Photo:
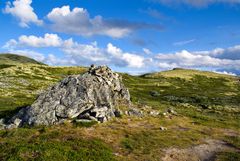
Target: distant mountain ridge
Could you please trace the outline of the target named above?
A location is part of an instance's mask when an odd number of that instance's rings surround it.
[[[4,64],[8,65],[15,64],[32,64],[45,65],[44,63],[40,62],[28,57],[14,54],[8,53],[0,53],[0,64]]]

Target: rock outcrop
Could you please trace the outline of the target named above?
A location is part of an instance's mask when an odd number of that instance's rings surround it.
[[[122,82],[122,79],[120,75],[111,71],[111,69],[106,66],[102,66],[96,67],[92,65],[88,72],[82,75],[69,76],[61,81],[61,82],[55,85],[45,92],[39,95],[36,101],[32,105],[21,110],[11,119],[8,122],[5,128],[11,128],[20,127],[24,125],[28,125],[32,126],[37,125],[50,125],[62,123],[66,120],[76,119],[81,120],[94,120],[100,122],[104,122],[108,120],[112,117],[119,116],[120,112],[118,108],[119,102],[124,102],[129,105],[130,103],[130,97],[129,92]]]

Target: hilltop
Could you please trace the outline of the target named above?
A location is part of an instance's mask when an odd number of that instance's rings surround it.
[[[133,105],[144,113],[144,117],[132,117],[124,115],[120,118],[101,124],[74,124],[66,122],[62,125],[58,125],[49,127],[39,127],[31,128],[27,127],[6,131],[0,131],[0,160],[76,160],[80,158],[84,160],[175,160],[196,160],[213,158],[218,161],[229,160],[239,160],[240,138],[240,126],[239,122],[240,112],[240,86],[239,77],[225,75],[209,72],[205,72],[194,70],[179,69],[168,71],[148,74],[140,76],[133,76],[121,73],[125,85],[129,90]],[[38,95],[66,77],[70,75],[85,73],[88,69],[84,67],[54,67],[33,63],[25,63],[15,62],[15,66],[8,66],[0,70],[0,118],[4,117],[9,118],[23,107],[31,105]],[[124,111],[125,107],[119,107]]]
[[[160,72],[144,74],[143,76],[145,77],[154,78],[166,77],[169,78],[180,78],[188,80],[192,78],[197,75],[200,76],[204,76],[208,78],[234,78],[234,76],[225,74],[215,73],[216,72],[203,71],[191,69],[178,68],[174,68],[173,70],[164,71]]]
[[[29,58],[28,57],[14,54],[6,53],[0,53],[0,65],[7,65],[22,64],[31,64],[46,65],[33,59]]]

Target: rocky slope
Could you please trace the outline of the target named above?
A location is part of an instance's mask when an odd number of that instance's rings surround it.
[[[129,92],[122,82],[121,76],[116,73],[112,72],[111,69],[106,66],[102,66],[96,67],[92,66],[89,71],[82,75],[69,76],[45,92],[39,95],[36,101],[30,106],[26,108],[21,109],[3,128],[14,128],[25,125],[49,125],[58,124],[66,120],[71,119],[75,119],[87,121],[88,120],[92,120],[100,122],[104,122],[108,120],[112,117],[119,116],[121,112],[116,108],[119,101],[123,102],[130,105],[130,97]]]

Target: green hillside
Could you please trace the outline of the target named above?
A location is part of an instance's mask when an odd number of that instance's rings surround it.
[[[3,68],[4,66],[16,64],[35,64],[44,65],[44,64],[33,59],[23,56],[13,54],[5,53],[7,54],[3,53],[0,53],[0,66],[1,64],[0,69],[1,67]]]
[[[208,140],[217,140],[226,143],[227,148],[221,152],[215,151],[214,156],[215,160],[239,160],[240,138],[240,78],[231,76],[193,70],[179,69],[157,73],[148,74],[140,76],[133,76],[126,74],[122,74],[125,85],[129,88],[133,105],[145,112],[145,116],[141,118],[125,116],[102,124],[92,125],[77,125],[70,123],[48,127],[37,127],[31,128],[27,127],[5,131],[5,130],[0,131],[0,160],[105,160],[160,160],[169,153],[165,151],[175,148],[180,151],[185,150],[183,154],[177,157],[184,157],[186,150],[205,143]],[[19,57],[20,62],[16,61],[14,66],[6,66],[0,70],[0,117],[9,117],[22,107],[29,105],[33,102],[38,94],[60,80],[68,75],[84,73],[87,69],[83,67],[55,67],[40,65],[31,59]],[[156,110],[161,115],[153,116],[149,113]],[[174,110],[177,114],[166,113],[169,109]],[[159,130],[164,127],[168,130]],[[11,62],[15,60],[10,57]],[[220,146],[220,143],[215,145]],[[175,155],[176,153],[168,155]]]
[[[189,80],[190,79],[197,75],[200,76],[204,76],[210,78],[232,78],[232,76],[230,75],[214,73],[215,72],[202,71],[190,69],[175,68],[175,69],[168,71],[166,71],[154,73],[145,74],[144,76],[146,77],[153,78],[167,77],[168,78],[180,78]]]

